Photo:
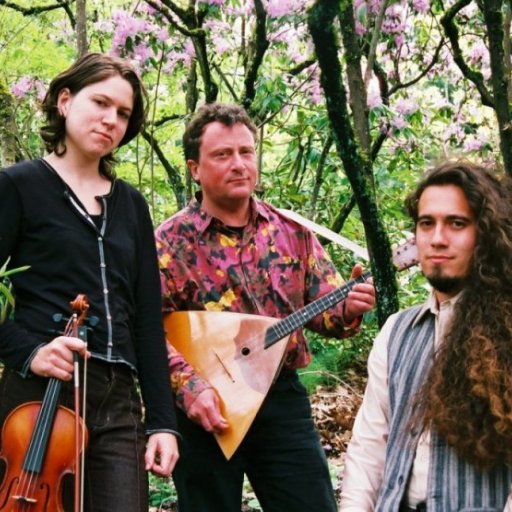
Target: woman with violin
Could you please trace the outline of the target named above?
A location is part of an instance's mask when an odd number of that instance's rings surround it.
[[[79,463],[73,459],[66,467],[61,460],[68,435],[76,440],[78,431],[66,427],[76,400],[77,379],[72,377],[78,355],[86,371],[79,394],[84,395],[82,437],[87,437],[82,475],[84,482],[81,503],[88,512],[139,512],[148,510],[147,471],[168,477],[178,459],[175,416],[167,372],[165,340],[161,319],[160,286],[152,224],[146,202],[138,191],[114,175],[112,152],[136,136],[144,120],[147,102],[145,90],[134,70],[123,60],[100,54],[88,54],[52,81],[43,103],[46,124],[40,132],[50,154],[41,159],[20,163],[0,171],[0,266],[9,259],[9,269],[27,265],[29,269],[11,276],[16,301],[14,315],[0,326],[0,360],[5,364],[0,383],[0,422],[3,426],[0,457],[0,511],[54,512],[71,511],[78,498],[69,491],[68,474],[78,472]],[[34,432],[27,433],[27,453],[40,452],[42,469],[36,469],[18,454],[13,439],[20,439],[34,415]],[[71,300],[84,294],[88,304],[73,313]],[[58,410],[47,414],[49,393]],[[141,399],[135,384],[138,378],[144,406],[144,422]]]

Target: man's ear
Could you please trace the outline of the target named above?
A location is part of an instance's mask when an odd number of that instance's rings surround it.
[[[72,97],[70,90],[67,88],[63,88],[59,93],[57,99],[57,108],[60,114],[64,117],[66,117],[70,101]]]
[[[193,180],[197,183],[199,184],[200,183],[198,169],[199,164],[195,160],[189,159],[186,163]]]

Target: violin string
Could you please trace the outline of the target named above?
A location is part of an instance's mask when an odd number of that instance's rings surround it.
[[[54,400],[59,388],[59,382],[55,379],[51,379],[49,383],[40,408],[40,412],[37,421],[41,428],[36,428],[29,445],[27,457],[24,463],[25,468],[32,468],[39,457],[42,456],[42,448],[44,433],[48,429],[51,418],[48,403]],[[37,476],[32,469],[23,469],[17,486],[16,495],[22,498],[29,498],[32,496]],[[21,503],[28,503],[22,500]]]

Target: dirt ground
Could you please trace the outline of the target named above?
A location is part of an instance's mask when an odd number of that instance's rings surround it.
[[[336,386],[328,388],[318,387],[311,397],[311,401],[313,416],[319,431],[333,477],[335,491],[338,499],[340,494],[344,455],[351,436],[352,428],[356,413],[361,403],[366,379],[355,372],[348,375],[348,381],[338,380]],[[261,512],[258,502],[248,483],[244,492],[241,512]],[[150,512],[164,511],[169,512],[179,512],[175,503],[167,503],[166,508],[150,507]]]

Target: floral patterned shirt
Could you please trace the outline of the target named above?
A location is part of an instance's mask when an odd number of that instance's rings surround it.
[[[306,228],[286,217],[273,207],[256,199],[251,199],[251,219],[245,228],[231,228],[206,213],[197,199],[193,199],[188,206],[161,224],[155,233],[161,273],[164,313],[187,310],[228,311],[283,318],[342,285],[343,281],[316,237]],[[174,348],[169,348],[169,365],[172,386],[179,406],[186,411],[200,392],[211,386],[203,380]],[[360,323],[360,317],[351,326],[345,326],[343,320],[343,301],[309,322],[306,327],[323,335],[341,338],[354,335]],[[291,335],[284,362],[284,368],[293,369],[306,367],[311,360],[311,354],[302,329]]]

